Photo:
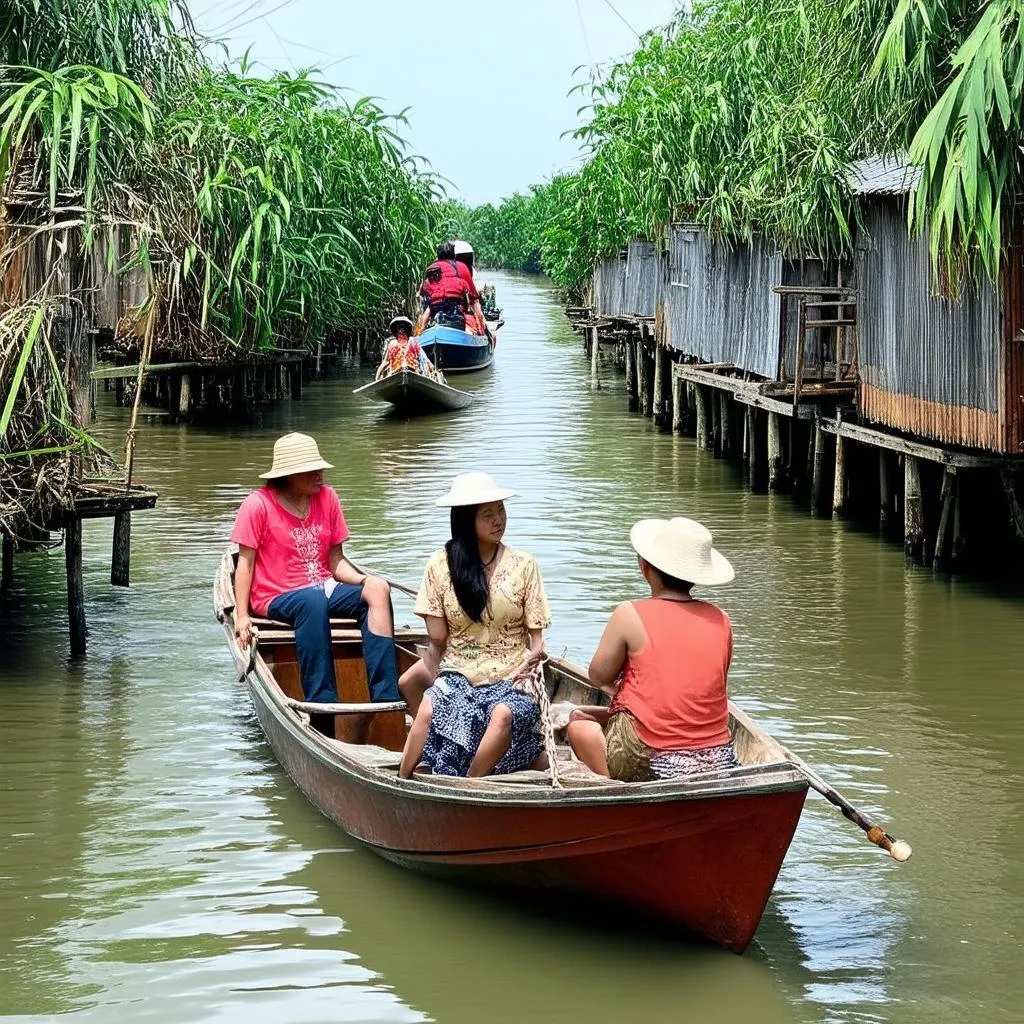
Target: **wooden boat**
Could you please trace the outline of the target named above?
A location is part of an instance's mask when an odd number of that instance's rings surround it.
[[[559,746],[558,775],[563,788],[553,788],[549,772],[528,771],[483,779],[455,779],[425,775],[401,782],[396,773],[407,729],[403,704],[369,705],[359,634],[353,622],[335,621],[332,627],[339,704],[332,706],[334,738],[313,730],[300,686],[293,632],[281,623],[261,622],[258,654],[243,652],[233,635],[232,554],[225,555],[214,583],[215,613],[226,629],[230,649],[248,686],[255,714],[280,763],[313,804],[348,834],[388,860],[410,868],[501,888],[555,888],[669,919],[738,953],[746,948],[757,927],[797,825],[809,784],[786,751],[732,704],[730,723],[741,767],[684,781],[666,780],[631,785],[593,774]],[[554,658],[545,667],[551,702],[607,703],[577,668]],[[420,630],[397,629],[399,672],[412,664],[427,636]],[[353,743],[353,713],[374,712],[366,743]]]
[[[403,369],[354,390],[352,394],[376,401],[390,403],[396,410],[409,414],[463,409],[471,405],[474,399],[471,394],[454,388],[445,383],[407,369]]]
[[[493,360],[493,349],[488,338],[484,335],[478,335],[454,327],[433,325],[422,332],[417,339],[430,360],[446,374],[471,372],[486,368]]]

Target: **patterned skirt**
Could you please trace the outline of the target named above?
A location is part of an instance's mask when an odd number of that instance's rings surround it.
[[[516,689],[510,680],[479,686],[472,686],[463,674],[447,671],[441,673],[427,693],[432,705],[431,724],[422,760],[437,775],[466,777],[472,759],[486,730],[492,710],[499,704],[503,704],[512,712],[512,741],[509,749],[494,769],[494,774],[505,774],[525,769],[543,753],[543,742],[539,727],[540,713],[538,703]]]

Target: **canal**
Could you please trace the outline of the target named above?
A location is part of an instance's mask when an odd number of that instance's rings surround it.
[[[216,428],[146,425],[139,437],[136,476],[161,492],[158,509],[136,516],[131,590],[108,586],[110,524],[87,524],[85,541],[90,650],[81,663],[67,662],[62,553],[58,550],[18,558],[15,594],[3,612],[0,738],[0,1014],[19,1020],[198,1022],[589,1021],[929,1022],[1020,1021],[1024,926],[1024,638],[1019,597],[905,567],[898,549],[836,522],[809,519],[789,498],[745,492],[737,469],[627,413],[618,380],[592,394],[586,360],[550,289],[536,279],[491,274],[507,317],[494,369],[471,383],[478,402],[463,413],[402,423],[350,397],[366,370],[307,388],[305,400],[265,410],[257,422]],[[409,875],[354,847],[311,808],[275,763],[249,711],[212,613],[211,580],[238,503],[268,463],[274,437],[293,428],[313,433],[336,469],[327,476],[343,498],[357,560],[412,582],[446,535],[446,514],[432,505],[454,473],[483,468],[517,489],[507,539],[538,557],[555,614],[548,648],[585,663],[613,603],[640,592],[627,528],[642,516],[684,514],[706,522],[738,573],[719,596],[737,632],[731,691],[741,704],[916,850],[902,868],[874,849],[824,801],[812,796],[755,942],[741,958],[553,897],[542,913]],[[126,414],[106,405],[98,431],[117,448]],[[397,600],[398,619],[411,622],[409,603]]]

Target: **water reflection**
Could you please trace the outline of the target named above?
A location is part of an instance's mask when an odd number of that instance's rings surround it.
[[[110,524],[88,523],[86,534],[90,654],[84,665],[66,665],[61,553],[19,559],[17,599],[4,617],[0,780],[5,792],[0,840],[0,1014],[162,1021],[512,1020],[734,1019],[922,1022],[1017,1019],[1024,885],[1020,877],[1024,711],[1020,605],[977,584],[937,580],[928,570],[905,570],[897,549],[842,524],[810,519],[787,497],[749,494],[739,471],[625,413],[619,380],[589,392],[586,360],[545,287],[504,275],[496,281],[507,319],[494,369],[468,381],[479,401],[463,414],[404,422],[350,396],[363,371],[308,388],[306,400],[262,411],[258,422],[218,428],[148,425],[140,435],[138,474],[162,493],[157,510],[136,517],[131,591],[107,585]],[[510,508],[509,540],[538,556],[555,613],[550,647],[585,661],[613,603],[637,592],[638,577],[627,539],[630,522],[643,515],[684,513],[706,521],[737,568],[737,582],[720,593],[737,632],[733,690],[738,699],[862,806],[915,844],[915,858],[903,869],[875,851],[822,800],[811,799],[756,941],[744,959],[640,929],[594,905],[581,916],[554,897],[541,913],[419,879],[355,849],[307,804],[274,763],[251,718],[210,611],[210,581],[235,508],[268,462],[273,438],[288,429],[308,429],[334,464],[358,559],[412,582],[446,534],[446,515],[432,503],[457,471],[485,468],[522,492]],[[125,414],[107,408],[100,429],[116,447]],[[408,600],[398,599],[399,618],[411,618]]]

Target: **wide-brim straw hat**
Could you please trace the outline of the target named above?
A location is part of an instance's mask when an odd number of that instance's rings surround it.
[[[390,323],[389,329],[392,334],[397,334],[397,326],[405,325],[410,334],[414,328],[414,323],[408,316],[400,315],[393,318]]]
[[[259,475],[263,479],[273,479],[301,473],[334,468],[322,458],[315,440],[306,434],[292,432],[281,437],[275,442],[273,453],[273,463],[270,470]]]
[[[637,522],[630,531],[630,540],[635,551],[646,561],[662,572],[681,580],[704,586],[712,586],[726,584],[734,579],[735,573],[731,563],[713,547],[712,533],[699,522],[684,517],[676,517],[671,519],[648,519]]]
[[[434,502],[436,506],[448,507],[486,504],[492,502],[503,501],[517,495],[516,491],[500,486],[489,474],[481,472],[468,472],[455,477],[448,492]]]

